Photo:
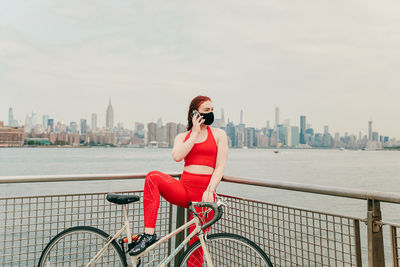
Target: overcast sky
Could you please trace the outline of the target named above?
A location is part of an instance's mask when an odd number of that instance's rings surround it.
[[[248,126],[264,127],[268,119],[273,124],[275,107],[280,106],[281,120],[290,119],[291,125],[299,125],[299,115],[306,115],[308,123],[322,133],[324,125],[329,125],[331,132],[367,133],[368,119],[373,119],[375,131],[400,138],[400,2],[368,0],[300,1],[277,0],[203,1],[143,1],[37,0],[33,1],[5,0],[0,3],[0,119],[8,123],[8,108],[13,106],[16,119],[24,123],[25,116],[33,111],[41,117],[45,113],[58,120],[78,121],[82,118],[90,119],[90,113],[98,113],[100,127],[105,124],[105,113],[110,96],[114,108],[115,122],[123,122],[125,127],[132,128],[135,121],[148,122],[162,117],[163,121],[185,122],[188,105],[192,98],[200,94],[212,97],[217,118],[221,108],[225,108],[225,117],[239,124],[240,109],[244,109],[244,121]]]

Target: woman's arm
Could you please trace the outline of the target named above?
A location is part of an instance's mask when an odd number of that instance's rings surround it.
[[[195,142],[196,137],[194,136],[193,131],[192,133],[188,140],[184,141],[185,135],[183,134],[179,134],[175,137],[174,144],[172,151],[172,156],[175,161],[178,162],[182,161],[190,151],[192,148]]]
[[[212,194],[216,189],[220,182],[223,176],[226,163],[228,154],[228,142],[226,132],[223,130],[218,130],[220,131],[217,145],[218,149],[216,162],[216,166],[213,173],[209,184],[207,188],[205,193],[203,195],[203,199],[204,201],[213,201],[212,198]],[[211,194],[211,200],[210,200],[209,195],[210,192]]]
[[[185,134],[179,134],[175,137],[174,144],[172,151],[172,156],[174,160],[178,162],[183,160],[186,156],[191,150],[197,138],[200,133],[200,126],[205,120],[200,116],[198,117],[193,117],[192,121],[193,123],[192,131],[188,140],[184,141],[185,137],[184,138]]]

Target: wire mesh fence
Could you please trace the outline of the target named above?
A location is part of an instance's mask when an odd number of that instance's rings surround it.
[[[274,266],[361,266],[359,219],[324,213],[251,200],[225,196],[230,206],[228,212],[213,228],[211,232],[232,232],[244,236],[258,244],[269,256]]]
[[[344,216],[240,198],[225,196],[229,202],[229,207],[221,220],[211,228],[211,233],[223,232],[234,233],[246,237],[256,243],[265,251],[275,266],[361,266],[360,229],[360,223],[363,219]],[[92,193],[88,194],[77,194],[42,196],[0,198],[0,266],[36,266],[44,248],[53,237],[65,229],[73,226],[84,225],[98,228],[109,234],[116,233],[122,226],[123,218],[122,207],[108,202],[105,197],[107,193]],[[173,230],[175,226],[177,211],[167,202],[162,200],[159,209],[156,232],[162,236]],[[128,205],[133,233],[143,232],[144,224],[142,201]],[[158,247],[154,252],[143,259],[143,263],[153,267],[172,250],[175,243],[172,239]],[[400,225],[389,224],[392,244],[393,266],[399,266],[400,238]],[[142,197],[143,191],[123,192],[123,194],[136,194]]]
[[[96,193],[94,194],[79,194],[25,197],[0,198],[0,266],[36,266],[43,250],[52,237],[69,227],[83,225],[99,228],[109,234],[114,234],[122,228],[123,218],[122,207],[108,202],[105,197],[107,193]],[[157,232],[162,235],[170,232],[172,222],[171,204],[161,200],[157,225]],[[131,225],[133,233],[142,232],[144,226],[142,202],[129,204],[129,213],[133,223]],[[143,262],[155,261],[160,257],[168,255],[170,247],[168,243],[158,246],[153,254],[144,258]],[[142,197],[142,192],[137,191],[133,192],[126,192],[123,194],[136,194]]]
[[[396,224],[387,223],[387,224],[390,228],[391,243],[392,253],[392,266],[395,267],[399,267],[400,265],[400,256],[399,258],[400,252],[400,225]]]

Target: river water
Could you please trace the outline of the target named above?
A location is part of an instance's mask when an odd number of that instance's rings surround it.
[[[373,191],[384,191],[400,193],[400,152],[390,151],[350,151],[328,150],[281,150],[277,154],[268,149],[230,149],[225,174],[231,176],[284,181],[289,181],[300,183],[341,187]],[[183,162],[173,162],[170,149],[122,148],[7,148],[0,150],[0,176],[45,175],[71,174],[146,173],[152,170],[157,170],[165,172],[181,172],[183,168]],[[366,201],[362,201],[281,190],[262,188],[226,183],[221,183],[217,192],[271,202],[297,206],[361,217],[366,217]],[[0,196],[32,195],[61,193],[96,192],[143,189],[143,181],[122,181],[72,182],[17,184],[6,184],[0,186]],[[383,213],[384,219],[400,222],[400,213],[394,204],[389,209],[385,210],[389,206],[383,203]]]

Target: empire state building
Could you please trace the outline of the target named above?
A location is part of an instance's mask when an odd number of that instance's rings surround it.
[[[113,110],[111,103],[111,98],[109,101],[109,104],[107,108],[106,117],[106,129],[111,130],[113,129],[113,119],[114,115]]]

